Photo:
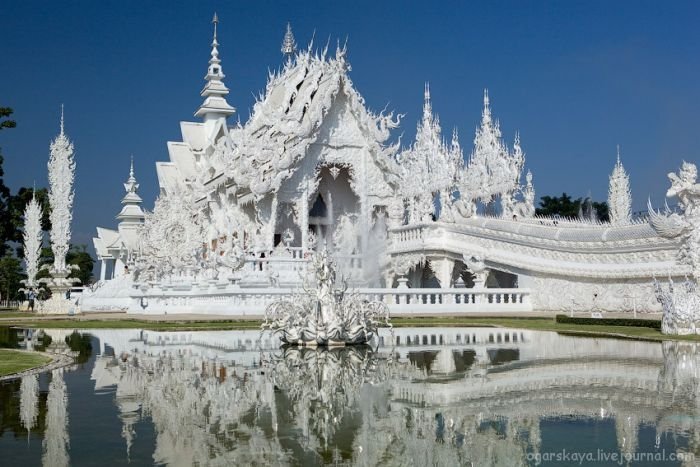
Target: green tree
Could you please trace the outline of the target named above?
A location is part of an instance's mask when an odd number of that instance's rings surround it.
[[[16,300],[20,298],[19,289],[21,285],[20,281],[25,278],[22,269],[20,259],[10,255],[5,255],[0,260],[0,295],[3,299],[12,300]]]
[[[81,285],[87,285],[92,282],[93,276],[92,272],[95,261],[88,252],[86,245],[76,245],[72,244],[66,256],[66,264],[72,265],[76,265],[81,269],[72,271],[69,277],[74,277],[81,280]],[[36,278],[49,277],[48,267],[52,265],[54,258],[52,250],[48,247],[44,247],[41,251],[40,258],[40,270]],[[42,267],[45,265],[49,266],[46,268]]]
[[[0,255],[4,256],[8,248],[7,241],[11,239],[14,235],[14,229],[11,218],[9,214],[10,208],[9,208],[11,196],[9,188],[5,185],[3,165],[4,159],[0,151]],[[9,118],[13,112],[12,108],[0,107],[0,130],[7,128],[15,128],[17,123]]]
[[[81,285],[87,285],[91,283],[93,276],[92,272],[94,264],[94,260],[87,251],[87,245],[72,245],[66,256],[66,260],[67,264],[77,265],[80,269],[72,272],[69,277],[75,277],[81,280]]]
[[[576,218],[578,217],[583,205],[587,200],[583,198],[572,199],[566,192],[559,197],[544,196],[540,198],[540,206],[536,210],[536,215],[549,216],[559,216],[565,218]],[[598,202],[592,201],[591,205],[595,209],[599,220],[605,222],[609,222],[609,211],[607,202]]]
[[[578,216],[579,210],[581,205],[582,199],[580,198],[572,200],[571,196],[563,192],[561,197],[542,196],[540,200],[540,207],[536,209],[536,214],[544,216],[559,216],[567,218],[574,218]]]

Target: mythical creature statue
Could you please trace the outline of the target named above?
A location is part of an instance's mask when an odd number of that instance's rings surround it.
[[[280,338],[283,343],[292,345],[323,346],[362,344],[369,342],[376,333],[381,320],[389,326],[389,314],[387,305],[383,302],[363,300],[355,294],[346,294],[348,283],[343,279],[338,280],[335,263],[325,249],[314,256],[313,264],[314,285],[304,287],[304,291],[288,300],[279,300],[269,305],[265,312],[265,320],[261,328],[280,334]]]
[[[685,283],[680,287],[676,286],[670,278],[669,285],[665,291],[655,278],[654,285],[657,300],[661,303],[663,311],[662,324],[662,333],[675,335],[700,334],[700,294],[698,294],[696,283],[690,279],[686,279]]]
[[[684,161],[678,175],[671,173],[667,175],[672,184],[667,193],[667,197],[677,197],[680,213],[672,213],[667,209],[663,214],[654,210],[649,202],[650,223],[660,236],[671,239],[679,239],[681,243],[678,255],[678,261],[682,264],[690,265],[695,280],[700,279],[700,184],[696,183],[697,177],[697,169],[695,165]]]

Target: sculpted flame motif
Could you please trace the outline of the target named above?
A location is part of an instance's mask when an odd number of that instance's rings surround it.
[[[362,300],[358,295],[346,294],[347,284],[343,278],[339,286],[334,262],[325,250],[313,256],[314,283],[312,287],[304,286],[304,293],[294,296],[289,300],[281,300],[274,302],[267,307],[262,328],[280,334],[280,338],[285,344],[315,346],[362,344],[369,342],[376,333],[381,321],[390,326],[388,306],[384,302]]]
[[[201,256],[203,246],[204,232],[198,219],[198,212],[194,207],[194,203],[191,195],[183,190],[174,189],[159,197],[155,204],[154,211],[145,215],[145,221],[141,234],[141,251],[140,260],[137,264],[137,272],[139,276],[145,275],[151,279],[158,279],[168,274],[179,276],[184,275],[188,267],[194,267]]]

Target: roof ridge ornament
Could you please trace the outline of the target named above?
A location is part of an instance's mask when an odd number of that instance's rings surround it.
[[[64,135],[64,104],[61,104],[61,108],[60,127],[60,135]]]
[[[281,52],[286,58],[286,63],[291,63],[293,55],[295,54],[297,46],[292,30],[290,22],[287,22],[286,32],[285,33],[281,47]]]
[[[485,88],[484,91],[483,104],[482,121],[485,123],[489,123],[492,121],[490,105],[490,101],[487,88]]]

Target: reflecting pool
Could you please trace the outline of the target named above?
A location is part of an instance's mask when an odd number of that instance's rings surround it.
[[[373,346],[329,349],[279,348],[277,338],[254,331],[162,332],[135,330],[47,331],[30,333],[19,330],[5,331],[4,340],[17,345],[40,345],[76,355],[76,365],[0,383],[0,455],[2,465],[174,465],[178,466],[207,465],[446,465],[697,465],[700,460],[700,344],[680,342],[655,343],[564,336],[555,333],[493,328],[402,328],[381,332]]]

